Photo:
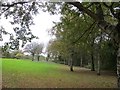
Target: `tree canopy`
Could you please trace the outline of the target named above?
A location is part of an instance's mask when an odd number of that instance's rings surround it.
[[[33,59],[34,61],[34,57],[36,54],[39,58],[39,56],[42,52],[44,46],[41,42],[40,44],[35,42],[33,42],[31,43],[26,45],[24,49],[24,52],[26,52],[30,53],[33,57],[32,61]]]

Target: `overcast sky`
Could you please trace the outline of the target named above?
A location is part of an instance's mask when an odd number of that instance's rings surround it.
[[[51,29],[52,28],[54,24],[53,25],[53,20],[55,22],[59,22],[60,20],[60,15],[51,15],[47,12],[44,12],[40,11],[40,13],[38,15],[34,17],[34,23],[36,24],[30,27],[32,31],[33,34],[39,37],[39,38],[40,39],[36,40],[33,41],[42,42],[46,45],[50,39],[51,38],[50,35],[49,36],[47,30]],[[3,17],[0,21],[0,25],[4,25],[2,26],[5,27],[6,30],[10,32],[15,32],[12,30],[12,26],[9,22],[9,21],[4,18]],[[3,43],[9,41],[9,36],[4,36],[4,41],[2,42],[0,42],[0,45],[3,45]]]

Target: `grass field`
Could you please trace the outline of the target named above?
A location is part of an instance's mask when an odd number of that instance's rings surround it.
[[[35,62],[27,60],[6,59],[2,59],[2,77],[3,83],[2,81],[2,86],[8,88],[112,88],[110,87],[114,88],[118,86],[116,85],[117,79],[115,75],[110,73],[111,74],[103,72],[101,76],[97,76],[96,73],[97,72],[93,72],[87,69],[75,67],[74,70],[75,70],[74,72],[70,72],[69,69],[69,67],[65,65],[58,64],[47,62]]]

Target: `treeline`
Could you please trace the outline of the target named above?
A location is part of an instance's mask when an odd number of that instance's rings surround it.
[[[43,48],[43,44],[40,44],[35,42],[31,42],[31,43],[26,45],[23,49],[24,50],[17,49],[13,50],[11,49],[9,44],[7,43],[6,43],[2,46],[0,47],[1,57],[4,58],[9,58],[24,59],[28,59],[34,61],[32,60],[37,60],[37,61],[41,60],[45,60],[45,57],[39,54],[43,53],[42,52]]]
[[[5,43],[4,45],[0,47],[1,57],[2,58],[7,58],[20,59],[31,59],[33,57],[30,55],[25,55],[23,51],[21,50],[11,50],[11,47],[10,49],[9,44]]]
[[[65,64],[70,66],[70,70],[73,71],[73,66],[79,66],[89,68],[93,71],[97,70],[97,74],[99,75],[100,74],[100,70],[111,70],[116,71],[116,65],[117,49],[116,45],[114,43],[113,39],[111,39],[110,35],[104,32],[98,27],[97,22],[93,21],[89,16],[85,14],[81,14],[76,11],[76,9],[71,8],[73,7],[66,4],[62,7],[61,14],[62,14],[61,18],[61,22],[55,23],[55,26],[50,30],[50,34],[51,34],[57,37],[55,39],[50,41],[48,46],[47,51],[50,57],[51,58],[52,58],[54,62]],[[114,20],[110,18],[111,20],[111,22],[115,23],[115,21]]]

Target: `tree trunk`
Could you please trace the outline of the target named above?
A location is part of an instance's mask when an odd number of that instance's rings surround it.
[[[92,35],[91,48],[91,71],[95,71],[94,58],[94,45],[95,37],[96,36]]]
[[[102,36],[102,30],[100,36],[101,34],[100,39],[100,40],[98,44],[98,63],[97,61],[98,66],[97,71],[97,75],[100,75],[100,66],[101,54],[101,48]]]
[[[82,55],[80,61],[80,66],[83,67],[83,60]]]
[[[68,64],[67,63],[65,58],[64,61],[64,65]]]
[[[48,62],[48,57],[46,57],[46,61]]]
[[[120,87],[120,43],[119,45],[117,55],[117,70],[118,80],[118,84],[117,82],[119,89]]]
[[[73,71],[73,66],[70,66],[70,71],[74,72]]]
[[[38,62],[40,57],[38,54]]]
[[[94,62],[93,50],[91,53],[91,71],[95,71]]]
[[[32,61],[34,61],[34,54],[32,54]]]
[[[98,63],[97,70],[97,75],[100,75],[100,53],[98,53],[98,58],[97,65]]]
[[[73,71],[73,61],[74,60],[70,59],[70,71]]]
[[[71,51],[70,64],[70,71],[74,72],[73,71],[73,61],[74,57],[73,53],[74,55],[74,50]]]
[[[118,75],[117,79],[117,83],[119,90],[120,88],[120,19],[119,22],[117,26],[116,27],[117,30],[115,31],[114,29],[113,37],[113,41],[116,41],[114,42],[116,47],[117,47],[117,59],[116,57],[117,63],[117,77]]]
[[[48,61],[50,57],[50,55],[48,53],[46,58],[46,61]],[[56,57],[55,57],[56,58]],[[56,59],[57,60],[57,59]]]

